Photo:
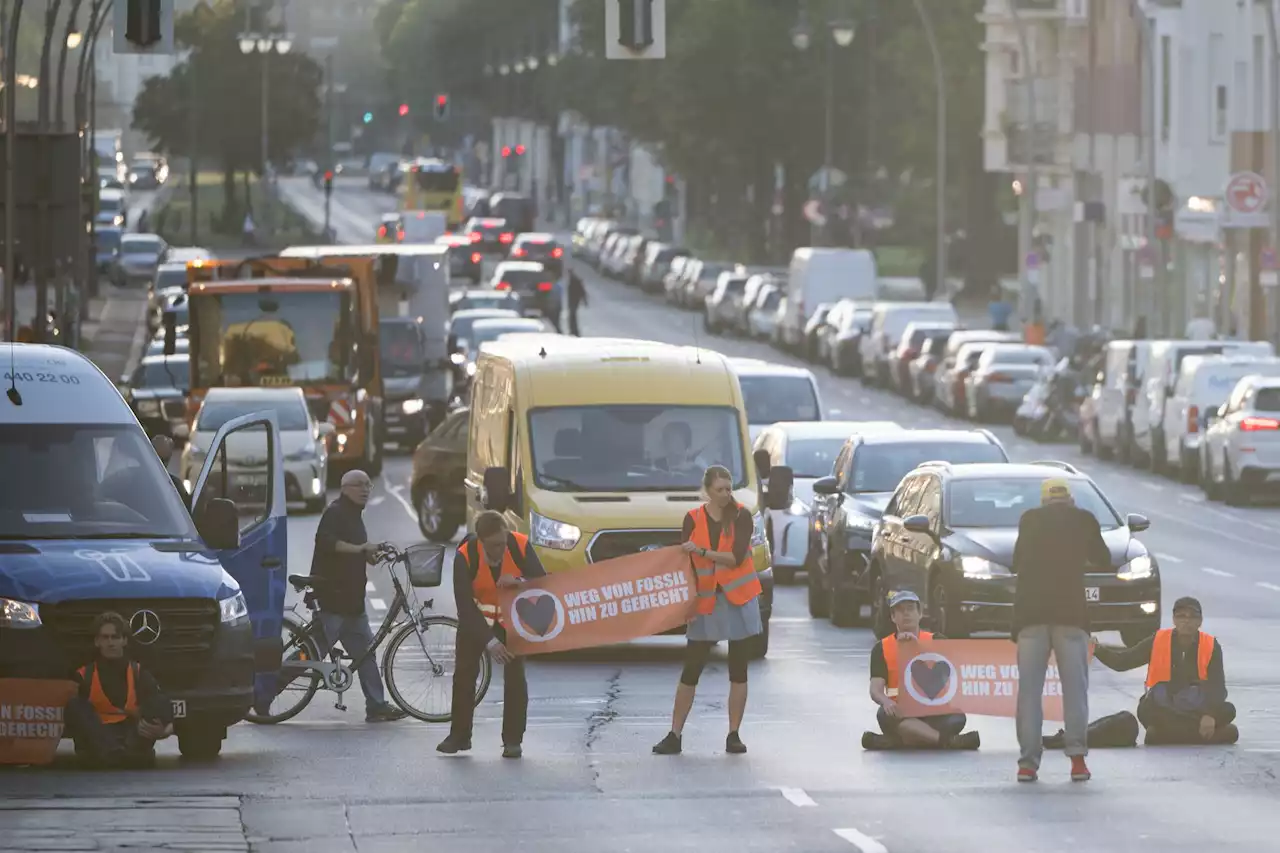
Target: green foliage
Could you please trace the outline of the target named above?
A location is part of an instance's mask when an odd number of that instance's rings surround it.
[[[179,156],[190,156],[193,152],[204,158],[216,159],[226,172],[261,168],[261,118],[263,62],[268,63],[270,157],[278,161],[312,140],[320,125],[319,89],[323,78],[322,68],[304,53],[242,55],[237,41],[243,22],[234,0],[219,0],[211,5],[204,2],[175,22],[175,37],[180,47],[191,51],[167,76],[147,78],[134,106],[133,125],[153,138],[158,149]]]

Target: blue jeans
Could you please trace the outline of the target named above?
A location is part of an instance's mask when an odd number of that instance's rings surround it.
[[[318,616],[324,636],[315,638],[321,658],[325,658],[335,642],[340,643],[353,661],[358,658],[373,644],[373,634],[366,614],[353,616],[321,612]],[[375,655],[369,655],[357,670],[362,691],[366,700],[366,711],[373,711],[384,706],[386,701]]]
[[[1050,655],[1054,656],[1059,671],[1064,719],[1064,736],[1065,754],[1070,757],[1087,755],[1089,634],[1077,627],[1041,624],[1024,627],[1017,636],[1017,655],[1019,679],[1017,702],[1017,733],[1021,752],[1019,766],[1038,770],[1043,752],[1043,716],[1042,697]]]

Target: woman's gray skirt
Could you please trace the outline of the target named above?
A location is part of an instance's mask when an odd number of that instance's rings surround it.
[[[735,605],[728,601],[723,592],[717,592],[714,611],[710,614],[698,616],[687,628],[687,639],[694,641],[710,641],[714,642],[742,640],[763,633],[763,628],[758,596],[741,606]]]

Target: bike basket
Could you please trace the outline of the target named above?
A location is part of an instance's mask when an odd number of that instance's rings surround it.
[[[424,543],[406,548],[405,554],[410,582],[415,587],[437,587],[441,585],[446,553],[446,547],[442,545]]]

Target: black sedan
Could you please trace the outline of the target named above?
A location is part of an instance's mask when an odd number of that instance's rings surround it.
[[[462,233],[469,236],[474,250],[482,254],[506,254],[514,241],[515,235],[514,230],[509,227],[505,219],[486,217],[471,218],[463,227]]]
[[[129,404],[148,436],[165,435],[181,439],[179,427],[185,427],[190,373],[188,354],[145,356],[132,374],[121,378],[119,385],[121,393]]]
[[[561,276],[563,269],[564,249],[551,233],[524,233],[516,237],[508,257],[513,260],[539,262],[557,278]]]
[[[885,594],[890,590],[911,589],[919,595],[936,630],[952,638],[963,638],[976,631],[1009,632],[1017,579],[1010,569],[1021,513],[1041,504],[1041,486],[1048,479],[1066,480],[1076,505],[1092,513],[1099,521],[1110,556],[1110,565],[1092,567],[1086,577],[1086,601],[1093,630],[1118,630],[1127,646],[1140,642],[1160,628],[1161,581],[1157,559],[1135,535],[1149,528],[1149,521],[1140,515],[1121,516],[1091,479],[1065,463],[970,465],[923,464],[898,486],[877,527],[870,556],[876,633],[881,637],[892,631]]]

